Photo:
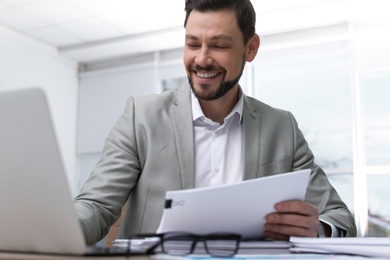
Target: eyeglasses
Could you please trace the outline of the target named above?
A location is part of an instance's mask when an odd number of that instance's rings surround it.
[[[217,233],[206,235],[197,235],[185,232],[170,232],[170,233],[147,235],[140,235],[136,238],[145,237],[151,238],[158,237],[159,241],[148,249],[146,253],[151,254],[159,252],[177,256],[181,256],[196,253],[206,253],[212,256],[223,257],[227,257],[235,255],[238,252],[241,236],[237,234],[227,233]],[[202,242],[202,244],[198,244],[198,242]]]

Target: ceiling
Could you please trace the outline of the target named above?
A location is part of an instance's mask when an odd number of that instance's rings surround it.
[[[154,51],[181,47],[183,43],[184,0],[0,0],[0,24],[57,48],[62,55],[81,63],[93,62]],[[258,15],[258,26],[262,34],[272,33],[317,25],[325,25],[347,20],[350,0],[252,0]],[[360,2],[364,0],[354,0]]]

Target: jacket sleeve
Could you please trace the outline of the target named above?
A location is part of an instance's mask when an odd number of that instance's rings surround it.
[[[314,156],[297,124],[295,119],[290,112],[289,114],[293,126],[294,136],[294,155],[292,168],[293,170],[304,169],[311,169],[311,174],[306,194],[305,201],[306,201],[318,207],[319,213],[319,218],[333,224],[336,227],[341,231],[341,235],[344,236],[351,237],[356,236],[356,227],[354,219],[351,213],[334,188],[330,183],[322,168],[315,164],[314,160]]]
[[[82,188],[79,194],[74,200],[74,206],[87,244],[94,244],[103,238],[108,232],[110,227],[120,216],[122,207],[125,203],[131,191],[136,184],[140,173],[138,155],[135,139],[135,133],[133,120],[134,108],[132,98],[129,98],[124,112],[113,127],[105,141],[101,156],[88,179]]]

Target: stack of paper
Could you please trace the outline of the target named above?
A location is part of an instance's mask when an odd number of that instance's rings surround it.
[[[345,254],[365,256],[372,257],[383,257],[390,258],[390,237],[385,237],[345,238],[314,238],[290,237],[291,247],[291,251],[298,253],[315,253],[338,254]]]
[[[290,254],[290,243],[286,241],[265,241],[241,241],[239,245],[239,249],[237,254]],[[159,243],[159,239],[155,237],[150,237],[143,239],[116,239],[113,244],[113,246],[120,247],[125,247],[130,249],[130,251],[142,251],[146,252],[146,251],[157,243]],[[193,254],[206,254],[203,241],[198,241],[195,248]],[[230,243],[225,245],[221,244],[221,249],[231,247]],[[154,253],[161,253],[161,248],[157,247]],[[177,247],[180,248],[181,244],[178,243]]]
[[[239,247],[238,254],[288,254],[290,246],[288,242],[286,241],[241,241]]]

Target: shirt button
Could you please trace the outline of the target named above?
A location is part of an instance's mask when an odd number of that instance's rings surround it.
[[[215,169],[214,167],[214,172],[217,173],[219,172],[219,168],[217,166]]]
[[[215,132],[215,136],[218,137],[220,136],[220,133],[219,132]]]

